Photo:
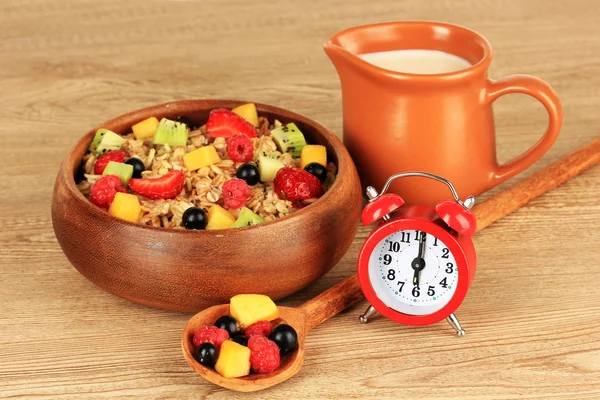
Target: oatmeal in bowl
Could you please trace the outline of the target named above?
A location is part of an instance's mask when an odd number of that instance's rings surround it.
[[[182,229],[219,229],[238,228],[275,220],[290,214],[314,202],[329,189],[335,180],[337,168],[333,162],[328,162],[326,146],[316,144],[309,144],[297,124],[259,115],[253,102],[230,109],[220,108],[211,111],[205,124],[197,126],[195,122],[183,115],[173,119],[151,117],[132,125],[130,132],[121,135],[104,128],[98,129],[82,161],[83,178],[77,184],[79,190],[97,206],[106,209],[109,214],[128,221],[155,227]]]
[[[57,174],[52,201],[52,221],[56,237],[68,260],[88,279],[109,292],[144,305],[179,311],[197,311],[215,304],[221,304],[239,293],[260,293],[277,300],[306,287],[334,267],[350,246],[357,230],[362,206],[362,192],[354,163],[339,138],[327,128],[312,119],[282,108],[256,103],[257,117],[256,124],[243,116],[243,126],[251,125],[252,130],[230,126],[230,121],[210,125],[211,114],[226,115],[249,102],[211,99],[176,101],[130,112],[105,122],[81,136],[66,155]],[[305,143],[299,143],[293,126],[301,133]]]

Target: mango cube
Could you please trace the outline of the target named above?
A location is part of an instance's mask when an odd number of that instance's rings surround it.
[[[134,135],[136,139],[143,139],[153,137],[158,126],[160,121],[155,117],[151,117],[138,123],[132,126],[132,130]]]
[[[205,230],[210,230],[225,229],[230,228],[232,224],[236,221],[235,217],[228,211],[222,207],[216,204],[214,204],[209,210],[207,215],[208,219],[208,223]]]
[[[234,296],[230,300],[230,315],[237,320],[244,328],[256,322],[264,320],[270,321],[279,318],[279,312],[277,307],[273,301],[268,296],[259,294],[242,294]]]
[[[210,145],[208,146],[204,146],[184,155],[183,159],[185,165],[188,170],[193,171],[220,162],[221,160],[214,146]]]
[[[246,376],[250,373],[250,358],[251,352],[249,348],[231,340],[227,340],[222,343],[217,361],[215,365],[215,370],[221,374],[224,378],[234,378]]]
[[[300,166],[303,170],[306,165],[312,163],[318,163],[324,166],[328,165],[327,164],[327,155],[325,146],[319,145],[307,145],[303,147],[301,154],[301,164]]]
[[[119,192],[117,192],[108,210],[109,214],[118,218],[131,222],[137,222],[141,211],[141,207],[137,196],[136,195]]]
[[[240,116],[257,128],[259,126],[258,121],[258,116],[256,107],[254,103],[248,103],[234,108],[233,107],[232,111]]]

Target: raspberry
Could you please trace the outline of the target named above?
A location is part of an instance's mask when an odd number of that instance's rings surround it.
[[[226,330],[218,328],[214,326],[206,326],[199,329],[194,335],[193,340],[193,344],[197,347],[204,343],[211,343],[218,349],[220,349],[221,345],[224,341],[229,339],[229,334]]]
[[[94,165],[94,173],[97,175],[101,175],[109,162],[112,161],[122,163],[130,156],[126,152],[118,150],[113,150],[99,157],[96,161]]]
[[[227,141],[227,153],[230,158],[235,162],[246,162],[252,160],[254,155],[254,148],[252,143],[249,137],[241,132],[230,137]]]
[[[263,320],[265,321],[259,321],[249,326],[245,331],[245,336],[249,338],[257,335],[266,337],[270,334],[272,327],[269,321]]]
[[[320,197],[323,193],[323,189],[319,179],[310,173],[302,169],[289,167],[287,168],[281,168],[277,173],[274,180],[275,192],[276,194],[285,199],[293,202],[297,200],[303,200]]]
[[[249,338],[248,343],[248,347],[251,351],[250,361],[252,370],[257,373],[264,374],[271,373],[279,367],[280,363],[280,350],[277,344],[263,336],[256,335]]]
[[[228,180],[223,184],[222,191],[224,202],[227,207],[232,209],[236,209],[242,207],[245,203],[250,194],[251,190],[247,183],[243,180],[238,178],[233,178]]]
[[[125,193],[127,192],[126,188],[122,186],[121,179],[115,175],[106,175],[97,180],[96,181],[91,188],[90,193],[90,201],[94,204],[102,208],[108,208],[114,199],[116,193],[121,192]]]

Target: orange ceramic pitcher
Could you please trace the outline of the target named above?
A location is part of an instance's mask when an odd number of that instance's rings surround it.
[[[443,23],[429,22],[391,22],[350,28],[335,35],[325,45],[325,51],[332,61],[340,77],[343,101],[344,142],[356,163],[363,186],[371,185],[380,189],[389,176],[396,173],[415,170],[437,174],[449,179],[456,187],[460,197],[480,194],[527,168],[547,152],[557,138],[562,121],[561,105],[556,95],[547,83],[535,77],[523,75],[514,75],[496,81],[488,79],[487,72],[493,54],[486,38],[468,29]],[[504,164],[497,163],[492,101],[507,93],[523,93],[538,99],[549,113],[549,124],[543,137],[522,155]],[[444,74],[424,75],[395,72],[377,67],[359,58],[358,54],[404,49],[422,49],[443,51],[463,58],[473,65],[465,69]],[[433,205],[447,196],[447,188],[432,181],[411,178],[394,182],[392,190],[401,195],[410,204]]]

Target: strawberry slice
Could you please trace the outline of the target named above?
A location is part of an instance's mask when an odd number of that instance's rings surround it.
[[[209,118],[206,124],[206,132],[209,137],[223,137],[227,138],[238,133],[242,133],[251,138],[257,137],[257,131],[255,127],[237,114],[229,110],[221,108],[212,110],[209,116]]]
[[[180,171],[174,170],[163,176],[158,178],[133,178],[128,181],[129,188],[139,195],[154,199],[171,199],[178,195],[182,190],[184,183],[184,174]]]

